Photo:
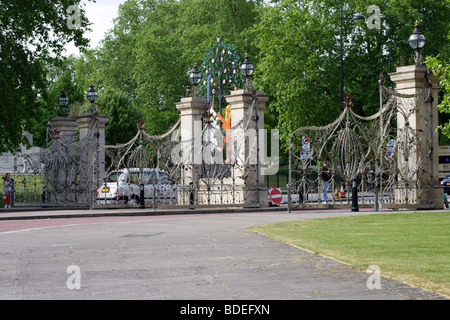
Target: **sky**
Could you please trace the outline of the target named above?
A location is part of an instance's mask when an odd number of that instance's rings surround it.
[[[105,33],[106,32],[113,27],[113,19],[117,16],[119,5],[127,1],[125,0],[96,0],[96,4],[87,0],[82,0],[82,3],[85,4],[84,8],[86,11],[86,15],[91,23],[92,23],[91,27],[92,31],[85,34],[85,36],[91,40],[90,43],[91,48],[97,47],[99,43],[103,38]],[[68,45],[67,44],[65,56],[66,55],[74,54],[78,56],[80,55],[79,51],[72,43]]]
[[[96,3],[86,0],[81,1],[85,6],[86,14],[89,20],[92,24],[91,26],[92,32],[86,33],[85,36],[90,39],[90,47],[94,48],[98,46],[100,41],[103,39],[106,32],[113,27],[113,19],[117,16],[119,5],[126,2],[126,0],[96,0]],[[69,56],[67,55],[73,54],[80,56],[79,50],[72,43],[66,46],[66,52],[64,55]]]

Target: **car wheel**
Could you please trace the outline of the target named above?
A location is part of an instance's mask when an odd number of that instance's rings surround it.
[[[120,197],[118,200],[118,204],[120,205],[124,205],[128,203],[128,198],[126,197]]]

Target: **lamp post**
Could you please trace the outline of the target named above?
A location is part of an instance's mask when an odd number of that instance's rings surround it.
[[[97,184],[98,184],[99,180],[99,140],[100,136],[98,124],[98,111],[95,107],[94,109],[94,104],[98,97],[98,95],[94,88],[94,86],[92,82],[86,96],[87,98],[91,103],[91,111],[93,114],[93,118],[96,123],[95,122],[96,130],[96,139],[97,143],[96,150],[96,171],[95,169]],[[92,197],[90,197],[91,205],[91,210],[92,208]]]
[[[341,85],[340,92],[340,96],[341,112],[343,111],[343,107],[344,87],[343,64],[343,21],[346,20],[363,20],[367,18],[365,16],[360,14],[356,14],[352,17],[343,17],[343,5],[342,0],[341,0],[341,4],[340,23],[340,79]]]
[[[418,21],[416,21],[414,30],[408,40],[409,44],[411,47],[415,52],[415,62],[417,66],[421,63],[421,59],[420,50],[424,47],[426,40],[425,42],[425,37],[421,32],[419,29],[419,25]]]
[[[61,95],[59,99],[59,105],[61,109],[61,112],[62,116],[66,116],[67,115],[67,111],[66,108],[69,102],[69,100],[65,93],[65,91],[63,87]]]
[[[351,17],[343,17],[343,1],[341,0],[340,24],[340,80],[341,84],[340,91],[340,95],[341,113],[345,110],[343,105],[344,101],[344,85],[343,64],[343,20],[364,20],[367,18],[361,14],[356,14]],[[358,198],[355,178],[352,182],[352,211],[358,211]],[[341,159],[343,165],[345,163],[345,159]],[[342,128],[343,126],[342,122],[341,124]]]
[[[251,86],[249,85],[250,77],[253,75],[254,71],[254,67],[249,58],[248,53],[245,53],[245,58],[244,63],[240,66],[240,70],[242,74],[246,79],[246,86]]]
[[[144,121],[142,120],[138,120],[137,125],[138,123],[139,135],[139,151],[140,149],[139,156],[139,182],[140,186],[139,205],[141,209],[145,209],[145,190],[143,174],[143,154],[144,150],[143,141]],[[153,182],[153,208],[155,209],[156,205],[155,188],[155,182]]]
[[[97,111],[94,108],[94,104],[98,97],[98,95],[94,88],[94,87],[93,83],[92,83],[88,92],[86,96],[87,98],[91,103],[91,110],[92,112]]]
[[[194,63],[194,67],[191,71],[189,75],[189,79],[190,83],[194,86],[194,91],[193,96],[196,97],[197,95],[197,87],[198,85],[201,81],[202,77],[197,67],[197,63]]]

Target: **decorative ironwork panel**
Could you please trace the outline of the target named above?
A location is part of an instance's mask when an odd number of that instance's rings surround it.
[[[380,89],[380,109],[378,113],[368,117],[359,116],[353,112],[353,98],[346,95],[344,103],[345,108],[338,119],[326,126],[320,127],[305,127],[297,129],[290,137],[289,148],[289,167],[290,205],[304,206],[317,204],[336,205],[350,205],[352,187],[356,186],[358,193],[358,203],[362,205],[382,205],[386,207],[403,207],[407,206],[422,207],[432,206],[431,190],[433,186],[432,150],[433,130],[431,120],[431,87],[427,87],[417,94],[405,95],[386,87],[381,82]],[[323,178],[322,169],[324,161],[330,163],[330,172],[329,181]]]
[[[65,207],[90,206],[92,201],[91,195],[94,185],[94,174],[98,165],[92,162],[92,158],[88,155],[91,145],[95,143],[98,121],[94,116],[87,136],[80,141],[77,134],[61,133],[57,130],[50,130],[51,137],[50,146],[37,153],[29,154],[20,154],[15,157],[15,167],[13,176],[15,180],[15,206],[52,206]]]
[[[212,119],[212,107],[206,102],[203,123],[198,123],[199,133],[192,139],[182,140],[181,129],[181,118],[166,134],[159,136],[147,135],[143,122],[138,122],[138,132],[132,140],[122,145],[103,147],[108,165],[106,179],[97,190],[96,206],[124,206],[150,205],[154,208],[218,206],[258,206],[258,198],[251,195],[258,190],[258,179],[252,178],[258,170],[257,152],[258,130],[253,128],[257,102],[255,98],[241,120],[232,127],[222,128]]]

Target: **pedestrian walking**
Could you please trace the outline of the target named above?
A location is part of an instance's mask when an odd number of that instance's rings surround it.
[[[14,181],[11,177],[9,173],[8,173],[2,178],[4,181],[4,187],[2,192],[3,196],[3,200],[5,204],[5,208],[11,208],[12,198],[13,193],[14,189]]]
[[[323,188],[322,199],[322,203],[325,204],[327,203],[327,192],[332,178],[330,170],[328,166],[328,162],[326,161],[325,160],[321,169],[320,175],[322,182]]]

